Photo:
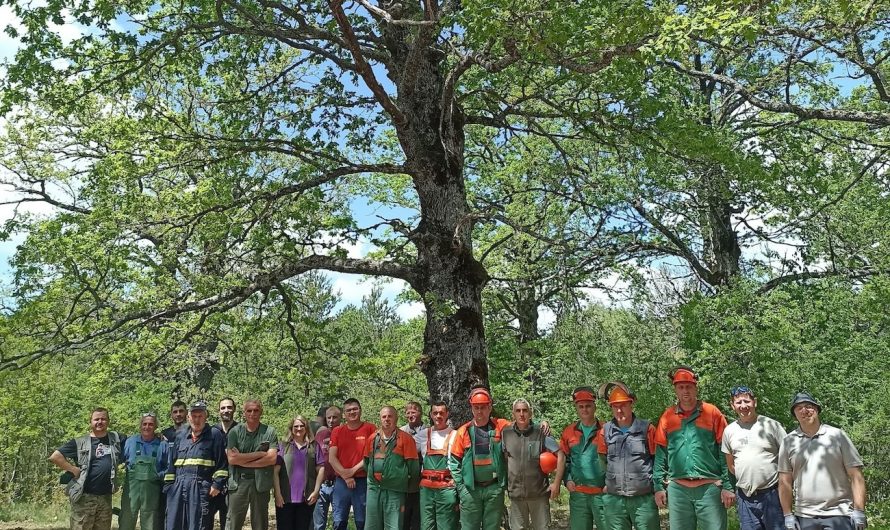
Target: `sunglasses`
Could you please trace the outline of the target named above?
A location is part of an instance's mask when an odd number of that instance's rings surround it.
[[[146,412],[141,414],[141,418],[143,419],[148,417],[155,418],[156,420],[157,416],[156,413],[150,412]]]
[[[731,397],[735,397],[741,394],[747,394],[753,397],[755,396],[754,392],[747,386],[736,386],[731,388],[730,393]]]

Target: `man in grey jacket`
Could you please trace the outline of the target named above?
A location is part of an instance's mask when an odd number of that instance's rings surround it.
[[[502,430],[503,447],[507,464],[507,494],[510,499],[509,514],[511,530],[547,530],[551,521],[549,501],[552,495],[558,495],[559,483],[549,484],[547,475],[541,470],[540,459],[542,452],[558,452],[558,446],[554,439],[544,434],[540,426],[532,423],[532,407],[526,399],[518,399],[512,404],[513,425]]]

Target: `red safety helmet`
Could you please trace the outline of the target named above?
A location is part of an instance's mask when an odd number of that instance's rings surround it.
[[[483,405],[492,403],[492,399],[491,395],[487,389],[479,387],[471,390],[469,398],[469,402],[471,405],[474,404]]]
[[[572,394],[572,399],[574,403],[585,401],[595,401],[596,397],[594,392],[592,388],[587,386],[583,386],[575,389]]]
[[[685,383],[689,383],[697,385],[698,381],[698,377],[690,367],[686,366],[678,366],[672,370],[669,374],[672,384]]]
[[[545,451],[540,454],[539,459],[539,465],[542,472],[547,475],[551,473],[556,470],[558,461],[557,457],[553,452]]]

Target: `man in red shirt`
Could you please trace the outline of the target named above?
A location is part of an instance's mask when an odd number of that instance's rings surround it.
[[[363,530],[365,521],[367,485],[367,478],[363,462],[364,449],[368,439],[376,433],[376,428],[373,424],[365,422],[361,419],[361,404],[356,398],[345,400],[343,410],[346,423],[333,429],[330,440],[329,461],[337,476],[335,480],[332,502],[333,530],[347,530],[347,523],[350,506],[353,511],[356,530]]]

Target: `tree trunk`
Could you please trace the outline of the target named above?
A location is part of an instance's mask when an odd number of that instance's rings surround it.
[[[703,186],[702,195],[705,203],[703,207],[704,211],[703,220],[704,259],[712,273],[714,287],[718,288],[727,286],[739,275],[741,251],[736,233],[732,225],[732,214],[734,210],[730,202],[731,193],[722,170],[718,169],[704,171],[702,176]]]
[[[421,219],[412,236],[417,252],[415,288],[422,297],[426,311],[423,353],[420,366],[427,379],[431,400],[448,402],[455,424],[469,420],[470,414],[467,398],[471,387],[477,384],[488,385],[488,370],[485,345],[481,292],[489,277],[484,266],[474,258],[471,235],[473,220],[466,198],[464,175],[464,118],[458,104],[450,98],[443,103],[445,55],[430,45],[421,50],[411,50],[412,46],[424,46],[422,38],[409,39],[405,29],[390,27],[386,34],[387,45],[394,60],[388,76],[397,85],[399,107],[404,114],[405,122],[397,127],[398,137],[419,199]]]

